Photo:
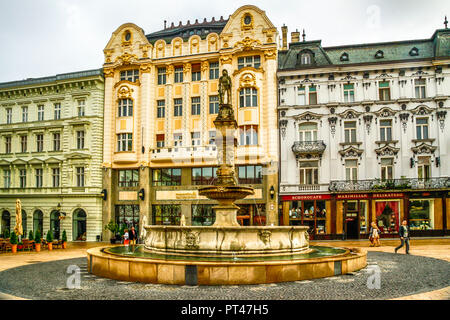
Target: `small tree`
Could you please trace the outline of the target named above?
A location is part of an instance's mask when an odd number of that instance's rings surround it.
[[[67,237],[66,232],[67,231],[63,230],[62,237],[62,242],[67,242]]]
[[[117,233],[119,228],[118,224],[113,221],[115,220],[110,220],[108,224],[104,227],[105,230],[109,230],[113,235],[114,237],[116,233]]]
[[[34,236],[35,243],[40,244],[41,244],[41,235],[39,230],[40,229],[36,230],[35,237]]]
[[[17,244],[18,242],[17,236],[15,232],[12,232],[10,236],[10,243],[13,244]]]
[[[34,239],[33,235],[33,231],[31,229],[29,232],[29,236],[28,237],[29,241],[33,241]]]
[[[10,237],[10,233],[9,229],[5,229],[4,232],[4,238],[6,238],[6,239]]]
[[[48,244],[49,243],[53,241],[53,237],[51,229],[50,231],[49,229],[46,236],[46,240]]]

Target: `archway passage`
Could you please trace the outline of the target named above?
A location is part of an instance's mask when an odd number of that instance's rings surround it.
[[[26,211],[22,209],[22,225],[23,233],[22,238],[28,238],[27,229],[27,216]]]
[[[53,234],[53,239],[59,239],[60,237],[60,222],[59,215],[60,217],[60,212],[56,210],[55,210],[51,212],[50,221],[50,230]]]
[[[5,231],[6,230],[10,231],[10,222],[11,224],[10,217],[10,213],[6,210],[5,209],[2,213],[1,218],[1,234],[3,235]]]
[[[43,233],[43,212],[40,210],[35,210],[33,214],[33,227],[34,237],[37,231],[38,229],[42,237]]]
[[[78,209],[74,212],[73,217],[73,227],[72,232],[74,241],[86,241],[86,234],[87,230],[86,225],[86,212],[82,209]]]

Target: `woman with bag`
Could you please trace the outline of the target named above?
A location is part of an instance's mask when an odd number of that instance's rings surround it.
[[[379,242],[380,236],[380,231],[375,221],[371,223],[371,228],[369,234],[369,241],[371,242],[370,247],[375,246],[379,247],[380,245],[380,240]]]

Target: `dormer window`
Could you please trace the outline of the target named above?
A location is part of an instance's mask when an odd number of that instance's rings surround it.
[[[384,58],[384,54],[382,50],[378,50],[375,55],[376,60],[377,59]]]
[[[349,61],[349,55],[345,52],[341,55],[340,60],[341,61]]]
[[[300,60],[302,65],[310,65],[312,60],[311,58],[311,54],[309,53],[302,53],[301,56],[301,60]]]
[[[415,47],[414,47],[410,50],[409,55],[412,56],[418,56],[419,54],[419,49]]]

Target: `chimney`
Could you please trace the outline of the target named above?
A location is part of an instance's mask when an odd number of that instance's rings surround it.
[[[282,32],[282,48],[280,49],[284,50],[287,50],[287,37],[288,29],[286,25],[285,27],[284,23],[282,27],[281,26]]]
[[[291,41],[292,43],[299,42],[300,42],[300,31],[299,33],[297,29],[296,32],[291,32]]]

